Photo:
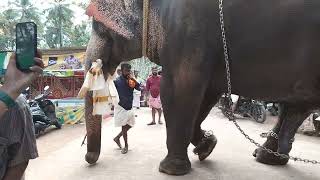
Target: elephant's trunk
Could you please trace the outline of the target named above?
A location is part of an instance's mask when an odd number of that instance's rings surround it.
[[[85,157],[86,161],[90,164],[95,164],[98,159],[100,154],[101,144],[101,125],[102,117],[99,115],[92,115],[93,108],[93,104],[92,93],[88,93],[86,96],[85,101],[85,117],[86,121],[87,141],[87,153]]]
[[[85,158],[87,162],[91,164],[95,163],[98,159],[100,154],[101,144],[101,127],[102,117],[99,115],[92,115],[93,109],[93,103],[92,92],[88,92],[85,98],[85,118],[86,122],[87,140],[87,153]],[[93,30],[86,54],[86,71],[88,71],[91,66],[92,62],[98,59],[102,59],[104,65],[103,70],[105,75],[109,73],[104,72],[109,68],[106,65],[111,63],[108,63],[111,51],[111,47],[108,43],[108,39],[105,39],[97,34],[95,30]],[[95,24],[94,27],[99,30],[99,24]]]

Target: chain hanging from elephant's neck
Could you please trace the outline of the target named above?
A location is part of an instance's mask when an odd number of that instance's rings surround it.
[[[231,96],[232,92],[231,79],[230,64],[229,60],[229,56],[227,40],[226,35],[224,18],[223,5],[223,0],[219,0],[219,9],[220,21],[221,35],[223,44],[224,54],[225,66],[226,70],[227,86],[227,91],[226,95],[228,102],[228,106],[226,112],[226,114],[229,120],[231,121],[235,119],[234,114],[232,110],[232,103]]]
[[[149,19],[148,21],[149,13],[149,9],[150,5],[149,0],[144,0],[143,3],[143,24],[142,41],[142,55],[143,57],[147,57],[147,53],[148,39],[148,25]]]

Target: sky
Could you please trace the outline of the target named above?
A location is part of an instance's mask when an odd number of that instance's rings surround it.
[[[74,24],[79,24],[81,21],[89,19],[88,18],[87,14],[86,16],[84,10],[76,6],[72,5],[71,7],[74,11],[75,13],[75,17],[73,21],[76,23]],[[53,2],[53,0],[31,0],[35,6],[36,7],[40,10],[43,10],[48,8],[49,4],[48,2]],[[8,4],[9,1],[14,1],[12,0],[0,0],[0,11],[1,11],[8,8],[9,7]],[[82,2],[88,4],[88,2],[91,0],[66,0],[67,3],[77,2]]]

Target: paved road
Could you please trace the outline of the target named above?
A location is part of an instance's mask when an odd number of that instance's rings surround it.
[[[134,180],[138,179],[149,180],[202,180],[206,179],[215,180],[319,180],[320,176],[319,165],[308,165],[301,163],[291,162],[286,166],[277,167],[264,165],[256,162],[251,154],[255,147],[248,142],[236,129],[232,123],[228,121],[217,109],[213,109],[203,126],[207,129],[212,129],[218,138],[218,145],[209,159],[204,162],[200,163],[192,153],[193,146],[189,147],[189,154],[193,169],[191,173],[185,176],[179,177],[174,177],[159,173],[158,168],[159,163],[166,154],[165,137],[165,125],[159,125],[148,127],[146,125],[150,120],[150,115],[148,109],[143,109],[138,112],[137,125],[129,134],[129,142],[130,150],[128,154],[122,155],[113,142],[112,138],[120,129],[114,128],[112,121],[104,122],[103,129],[103,135],[102,150],[100,158],[97,164],[93,166],[89,166],[84,160],[84,156],[86,151],[86,147],[80,147],[81,142],[85,131],[84,125],[77,125],[73,127],[67,127],[58,131],[53,131],[38,139],[38,146],[41,158],[31,161],[26,174],[26,180],[103,180],[107,179],[116,180]],[[301,156],[307,158],[311,158],[320,160],[320,138],[297,135],[295,144],[293,148],[292,155]],[[260,133],[269,130],[276,119],[269,116],[266,124],[259,124],[247,119],[240,119],[239,121],[242,127],[251,135],[260,142],[265,141],[259,137]]]

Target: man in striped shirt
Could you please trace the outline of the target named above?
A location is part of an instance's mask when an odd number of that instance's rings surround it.
[[[29,108],[25,98],[19,94],[40,74],[42,73],[43,63],[40,58],[35,58],[35,66],[30,68],[31,71],[27,73],[21,71],[17,69],[15,55],[13,55],[10,60],[5,77],[5,81],[3,86],[0,85],[0,180],[21,180],[30,159],[34,159],[38,156],[32,118]],[[38,52],[37,57],[42,57]]]
[[[7,169],[4,175],[4,180],[9,179],[7,180],[21,179],[27,166],[30,159],[34,159],[38,157],[38,153],[36,145],[36,140],[34,131],[33,122],[32,116],[25,98],[21,94],[16,100],[16,105],[8,110],[3,116],[0,120],[0,153],[7,151],[7,162],[4,163],[7,165]],[[3,149],[7,147],[7,150]]]

